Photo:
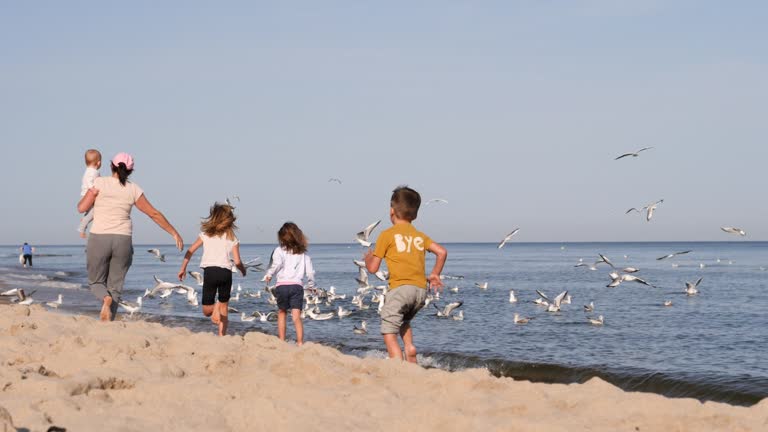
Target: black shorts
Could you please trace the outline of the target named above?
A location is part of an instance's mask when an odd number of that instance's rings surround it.
[[[303,309],[304,290],[301,285],[281,285],[276,288],[275,293],[278,308],[281,310],[297,309],[299,310]]]
[[[202,305],[215,305],[217,291],[219,302],[224,303],[228,302],[231,294],[232,280],[232,270],[219,267],[205,267],[203,274],[203,286]]]

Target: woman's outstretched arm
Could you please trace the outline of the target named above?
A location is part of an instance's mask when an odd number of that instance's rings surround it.
[[[159,210],[155,209],[147,199],[143,193],[136,202],[136,207],[151,218],[156,224],[171,235],[172,235],[176,243],[177,248],[181,251],[184,246],[183,240],[176,230]]]

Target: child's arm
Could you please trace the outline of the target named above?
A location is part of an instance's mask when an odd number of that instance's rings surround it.
[[[95,203],[95,199],[98,194],[98,189],[94,188],[90,188],[87,192],[80,200],[77,207],[79,213],[83,213],[91,209]]]
[[[433,243],[429,246],[428,251],[436,255],[436,261],[431,273],[428,278],[430,288],[434,288],[435,293],[439,288],[443,288],[443,284],[440,278],[440,275],[443,269],[448,254],[446,249],[437,243]]]
[[[178,276],[179,280],[181,281],[186,277],[187,266],[191,258],[196,251],[202,244],[202,238],[198,237],[196,241],[192,244],[186,253],[183,260]]]
[[[375,273],[379,270],[381,263],[382,259],[374,255],[374,251],[369,248],[364,256],[364,260],[366,265],[366,269],[371,273]]]
[[[235,265],[241,273],[244,278],[246,275],[246,269],[241,260],[239,247],[239,243],[237,243],[233,246],[232,253]]]
[[[270,282],[273,276],[278,269],[282,265],[283,261],[282,253],[280,248],[276,248],[273,253],[270,260],[270,266],[262,280],[266,281],[268,283]]]

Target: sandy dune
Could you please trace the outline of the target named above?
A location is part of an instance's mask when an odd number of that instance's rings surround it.
[[[72,431],[323,430],[334,428],[341,430],[588,431],[768,431],[768,399],[750,408],[625,392],[596,378],[582,385],[541,384],[493,378],[484,369],[450,373],[384,360],[356,358],[310,342],[301,348],[279,342],[276,338],[258,333],[223,338],[142,322],[99,323],[92,318],[45,312],[40,306],[0,306],[0,405],[10,413],[15,428],[37,431],[56,425]],[[0,432],[5,425],[0,414]]]

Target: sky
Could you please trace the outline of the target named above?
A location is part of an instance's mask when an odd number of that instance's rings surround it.
[[[236,193],[239,236],[244,243],[273,243],[281,223],[294,220],[314,243],[351,242],[355,233],[377,219],[388,225],[389,198],[394,187],[406,183],[420,192],[424,201],[441,197],[449,203],[423,206],[414,224],[438,242],[496,241],[519,226],[518,242],[741,240],[720,230],[721,225],[745,228],[748,240],[768,240],[768,202],[762,195],[766,184],[768,77],[768,2],[745,2],[593,0],[589,1],[409,2],[148,2],[0,2],[0,145],[3,157],[0,244],[77,244],[78,204],[85,149],[98,148],[106,160],[101,175],[109,175],[107,160],[121,150],[135,155],[136,167],[132,179],[190,243],[210,205]],[[169,244],[172,238],[134,208],[134,243]],[[624,211],[664,198],[651,223]],[[649,146],[655,147],[637,157],[614,161],[615,156]]]

